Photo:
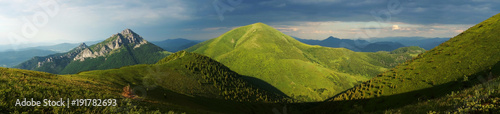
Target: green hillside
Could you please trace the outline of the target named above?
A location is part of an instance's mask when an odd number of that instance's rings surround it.
[[[118,69],[98,70],[69,75],[56,75],[42,72],[14,69],[0,68],[0,108],[0,112],[23,111],[34,113],[61,112],[66,111],[78,113],[115,113],[120,112],[124,113],[130,111],[131,113],[160,112],[215,113],[239,113],[243,112],[266,113],[271,113],[273,107],[282,107],[282,103],[295,102],[287,97],[270,92],[249,83],[240,75],[214,60],[202,55],[181,51],[161,60],[157,64],[147,65],[146,64],[123,67]],[[46,98],[54,99],[65,98],[75,99],[80,98],[109,98],[118,99],[118,107],[71,107],[68,109],[65,107],[14,107],[15,101],[22,98],[32,98],[39,100]]]
[[[409,54],[413,57],[417,57],[418,55],[419,54],[420,54],[426,51],[426,50],[420,47],[416,46],[410,46],[408,47],[404,47],[396,49],[390,52],[392,54],[402,54],[404,53]]]
[[[287,35],[286,35],[271,27],[262,23],[256,23],[254,24],[245,26],[234,29],[224,34],[217,38],[206,41],[185,50],[202,54],[212,58],[220,62],[235,71],[243,75],[257,78],[265,81],[282,91],[287,95],[302,101],[321,101],[354,86],[359,82],[367,80],[375,75],[395,66],[400,63],[412,58],[409,54],[391,54],[388,52],[366,53],[354,52],[344,48],[330,48],[318,46],[313,46],[302,43]]]
[[[345,108],[355,106],[357,111],[363,110],[368,112],[388,110],[389,109],[397,109],[403,106],[421,101],[431,100],[435,98],[439,98],[443,101],[451,97],[445,97],[446,94],[453,94],[452,91],[457,91],[467,89],[459,93],[466,93],[472,91],[480,91],[484,93],[482,89],[476,90],[466,90],[474,85],[487,83],[488,79],[494,78],[500,74],[500,44],[500,33],[496,31],[500,30],[500,13],[490,18],[472,27],[460,34],[435,48],[420,55],[412,60],[406,62],[360,85],[346,91],[329,100],[323,105],[317,108],[316,111],[320,110],[339,111],[354,111]],[[490,97],[496,99],[498,96],[498,92],[493,91]],[[450,95],[454,97],[458,99],[465,99],[469,96],[460,96]],[[430,104],[442,107],[447,103]],[[494,109],[498,110],[498,105],[493,105]],[[423,105],[417,103],[415,107]],[[446,107],[451,110],[454,107]],[[337,104],[343,104],[341,107]],[[403,108],[409,111],[409,108]]]

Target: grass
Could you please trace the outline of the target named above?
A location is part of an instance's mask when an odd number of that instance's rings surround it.
[[[416,46],[411,46],[409,47],[405,47],[399,48],[390,52],[392,54],[401,54],[405,53],[409,54],[413,57],[419,56],[417,55],[420,54],[426,51],[426,50],[420,47]]]
[[[0,68],[0,108],[0,112],[10,112],[47,113],[51,112],[58,113],[64,112],[77,113],[126,113],[130,112],[143,113],[175,112],[198,113],[239,113],[244,112],[267,113],[271,113],[273,107],[282,107],[283,103],[297,102],[287,97],[270,92],[263,88],[260,88],[250,83],[240,75],[221,64],[207,57],[198,54],[181,51],[163,59],[155,64],[143,64],[123,67],[118,69],[97,70],[68,75],[58,75],[41,72],[16,69]],[[98,98],[102,99],[109,98],[118,99],[119,102],[117,107],[72,107],[68,109],[64,107],[17,107],[13,106],[15,99],[21,99],[24,98],[33,98],[38,101],[47,98],[53,99],[66,98],[74,99],[81,98]],[[136,97],[129,98],[121,94],[125,92],[123,87],[130,87]]]
[[[397,108],[406,105],[416,103],[423,99],[423,100],[438,98],[455,91],[465,89],[477,84],[481,76],[489,75],[492,72],[494,76],[498,76],[498,66],[500,59],[500,34],[495,30],[500,30],[500,13],[472,27],[455,37],[431,50],[419,55],[415,58],[399,65],[390,70],[380,74],[376,77],[342,93],[334,97],[317,109],[333,108],[336,103],[344,103],[345,105],[341,107],[336,107],[330,110],[338,110],[355,105],[360,106],[366,111],[378,111]]]
[[[267,82],[282,91],[287,95],[302,101],[321,101],[333,96],[338,93],[352,87],[360,82],[365,81],[380,73],[405,61],[411,59],[410,55],[405,53],[393,54],[386,52],[369,53],[355,52],[342,48],[330,48],[318,46],[313,46],[302,43],[287,35],[286,35],[271,27],[262,23],[256,23],[251,25],[240,27],[232,30],[224,34],[217,38],[206,41],[187,49],[187,51],[202,54],[212,58],[226,65],[233,70],[243,75],[257,78]]]
[[[499,75],[493,75],[493,73],[488,76],[483,76],[484,80],[479,84],[472,87],[457,91],[453,91],[444,96],[434,99],[424,100],[421,102],[394,109],[387,110],[385,113],[394,113],[398,112],[405,113],[496,113],[500,112],[500,91],[498,91],[500,88],[500,78],[488,79],[489,76],[491,76],[490,78],[496,77]],[[500,71],[500,67],[497,67],[495,74],[500,74],[498,71]],[[418,108],[420,110],[414,110]]]

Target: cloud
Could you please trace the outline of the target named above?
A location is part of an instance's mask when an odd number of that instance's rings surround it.
[[[277,27],[279,28],[274,28],[283,32],[295,32],[299,30],[299,28],[293,27]]]
[[[286,5],[286,1],[284,0],[270,0],[266,1],[262,1],[258,3],[261,5],[266,6],[276,7],[280,8],[281,7],[285,7]]]
[[[261,22],[268,24],[290,35],[316,39],[321,39],[330,36],[345,38],[357,38],[356,34],[364,34],[368,31],[379,32],[379,34],[367,35],[380,37],[393,35],[412,36],[416,35],[432,37],[451,37],[461,30],[465,30],[472,25],[476,24],[500,12],[500,1],[484,0],[461,1],[451,0],[392,0],[388,1],[358,0],[244,0],[238,5],[229,5],[235,10],[223,12],[224,21],[220,21],[217,13],[213,5],[213,0],[200,1],[194,0],[169,0],[157,1],[153,0],[145,1],[124,0],[120,1],[57,0],[62,10],[55,17],[50,19],[47,25],[39,28],[41,32],[31,41],[64,42],[69,41],[76,42],[94,40],[101,40],[126,28],[130,28],[139,33],[148,40],[161,40],[167,38],[176,38],[209,39],[220,35],[235,27]],[[9,32],[19,33],[23,23],[21,19],[25,17],[30,18],[38,11],[43,11],[36,2],[26,0],[12,1],[0,0],[0,27],[0,38],[4,39]],[[391,1],[399,1],[401,12],[380,16],[386,21],[379,22],[370,12],[378,12],[387,13]],[[218,0],[227,4],[229,0]]]
[[[56,43],[67,42],[78,42],[104,39],[108,37],[112,34],[120,31],[126,28],[137,28],[157,26],[161,25],[165,28],[164,24],[176,25],[170,23],[177,23],[181,21],[191,20],[197,17],[193,15],[194,10],[190,6],[191,2],[180,0],[154,1],[143,2],[130,0],[116,1],[97,1],[81,0],[61,1],[51,0],[56,2],[60,9],[54,17],[48,17],[48,23],[44,26],[37,26],[38,33],[34,37],[26,42],[52,42]],[[34,15],[40,12],[46,14],[45,10],[38,4],[42,2],[25,1],[21,0],[19,1],[0,1],[0,6],[4,6],[5,10],[0,10],[0,26],[4,26],[0,30],[2,40],[8,37],[7,34],[12,33],[22,35],[22,27],[26,22],[21,20],[26,19],[30,21],[34,19]],[[10,42],[1,42],[0,45],[5,44]],[[143,36],[150,36],[148,33]]]
[[[399,30],[400,29],[398,25],[393,25],[392,28],[392,30]]]
[[[227,29],[227,27],[210,27],[212,28],[207,28],[201,29],[204,31],[214,31],[218,30]]]
[[[342,0],[288,0],[289,2],[299,4],[326,4],[337,3],[341,1],[344,1]]]
[[[335,36],[335,37],[351,39],[364,38],[385,37],[408,36],[431,37],[452,37],[460,33],[464,30],[474,25],[471,24],[466,25],[444,24],[425,25],[423,24],[414,24],[399,22],[384,23],[362,22],[329,21],[321,22],[302,22],[301,21],[297,22],[288,23],[281,25],[271,25],[286,34],[297,37],[307,39],[324,39],[330,36]],[[290,27],[291,28],[295,28],[297,31],[291,31]],[[370,26],[372,25],[380,25],[378,26]]]

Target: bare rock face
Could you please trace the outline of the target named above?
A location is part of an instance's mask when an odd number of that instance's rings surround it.
[[[79,53],[73,60],[76,61],[83,61],[87,58],[94,58],[107,55],[111,52],[115,50],[119,49],[125,46],[130,46],[134,49],[139,47],[143,44],[149,43],[140,36],[129,29],[125,29],[120,33],[114,34],[111,38],[104,42],[98,44],[93,48],[85,47],[87,48],[80,52]]]
[[[124,47],[125,46],[129,46],[133,49],[137,48],[144,44],[145,44],[149,43],[140,36],[131,30],[130,29],[126,29],[119,33],[115,34],[103,42],[96,44],[91,47],[88,46],[84,43],[80,44],[80,45],[69,52],[63,55],[58,56],[54,56],[43,58],[43,61],[38,61],[40,62],[36,63],[38,68],[44,64],[44,63],[53,62],[53,60],[63,59],[67,59],[75,61],[85,61],[85,59],[91,58],[95,58],[108,55],[112,52],[119,49]]]
[[[43,61],[39,61],[37,64],[37,67],[39,67],[43,65],[44,63],[53,62],[54,62],[54,60],[66,59],[70,59],[75,57],[86,50],[90,48],[84,43],[80,44],[80,45],[69,52],[65,54],[56,56],[42,57],[38,57],[43,59]]]
[[[157,52],[161,51],[161,48],[149,43],[140,36],[131,30],[130,29],[126,29],[121,32],[113,35],[107,39],[99,43],[94,45],[88,46],[84,43],[75,48],[68,52],[64,53],[59,53],[41,57],[35,57],[16,66],[16,68],[26,69],[31,70],[36,70],[43,71],[51,73],[76,73],[80,70],[92,70],[95,68],[87,68],[77,69],[80,65],[86,63],[81,63],[82,61],[89,62],[96,60],[89,66],[96,67],[102,64],[104,67],[98,69],[114,68],[121,65],[129,65],[143,63],[148,63],[148,64],[156,62],[155,60],[151,60],[148,58],[141,58],[134,54],[155,54]],[[116,59],[112,59],[111,63],[107,63],[109,56],[115,56],[116,53],[116,57],[128,57],[132,59],[124,62],[119,65],[113,66],[115,61],[121,61]],[[143,48],[149,44],[151,50],[138,50],[135,48]],[[101,63],[94,63],[96,62],[103,62]],[[148,56],[150,55],[143,55]]]

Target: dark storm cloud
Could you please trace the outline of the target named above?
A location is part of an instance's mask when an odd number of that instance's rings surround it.
[[[151,40],[162,40],[168,38],[176,38],[180,37],[192,39],[206,39],[213,38],[235,27],[261,22],[288,30],[298,30],[286,33],[298,35],[302,34],[307,29],[316,29],[309,31],[311,36],[320,33],[325,34],[314,38],[321,38],[332,35],[340,35],[336,32],[348,31],[352,29],[390,29],[394,24],[406,30],[435,29],[443,28],[449,31],[460,31],[480,22],[500,12],[500,1],[490,0],[161,0],[151,0],[141,1],[131,0],[111,1],[77,0],[66,1],[58,0],[61,10],[49,23],[46,27],[41,27],[40,33],[33,42],[42,41],[84,41],[101,39],[107,37],[112,33],[125,29],[130,28]],[[0,10],[0,25],[4,26],[0,31],[7,34],[0,34],[0,37],[5,37],[10,32],[19,33],[21,27],[24,23],[19,20],[25,17],[30,17],[38,11],[43,11],[36,2],[24,1],[0,1],[0,5],[4,9]],[[388,6],[398,6],[402,11],[390,13],[390,21],[381,23],[385,26],[377,27],[364,27],[368,21],[380,21],[371,14],[375,12],[381,14],[392,11]],[[322,23],[335,22],[331,26],[319,28],[315,26],[305,25],[316,22]],[[414,31],[408,31],[408,34],[400,35],[420,35]],[[448,34],[444,34],[439,36],[453,36],[456,32]],[[387,19],[387,16],[380,15],[382,19]],[[380,33],[384,35],[393,33]],[[427,26],[438,26],[436,28]],[[428,35],[432,37],[433,33]]]
[[[199,16],[204,20],[208,19],[215,22],[212,24],[224,24],[231,25],[231,23],[242,23],[265,22],[302,21],[376,21],[370,12],[380,12],[387,11],[389,3],[400,3],[401,12],[390,15],[392,21],[416,24],[475,24],[500,12],[500,8],[494,6],[500,6],[500,2],[496,1],[466,0],[385,0],[373,2],[375,0],[315,0],[298,2],[298,0],[242,0],[241,4],[230,7],[235,9],[232,11],[227,11],[223,13],[224,20],[220,21],[211,2],[199,2],[204,4],[197,5],[206,5],[204,10],[196,13]],[[226,3],[228,3],[224,0],[218,0]]]

